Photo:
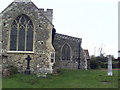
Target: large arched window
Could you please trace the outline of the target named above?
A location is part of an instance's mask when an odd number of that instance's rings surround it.
[[[26,15],[23,14],[19,16],[12,22],[10,34],[10,51],[33,51],[33,24],[29,17]]]
[[[68,44],[65,44],[62,49],[62,60],[70,60],[70,56],[71,52],[70,47]]]

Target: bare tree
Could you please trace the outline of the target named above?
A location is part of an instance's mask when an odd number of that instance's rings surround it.
[[[106,52],[105,54],[104,49],[105,45],[103,43],[99,49],[99,56],[104,57],[102,56],[106,56]]]

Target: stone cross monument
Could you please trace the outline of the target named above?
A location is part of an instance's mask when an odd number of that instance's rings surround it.
[[[25,71],[25,74],[29,75],[31,73],[30,68],[30,62],[31,58],[28,54],[27,58],[25,58],[27,61],[27,67]]]
[[[110,55],[108,55],[108,76],[112,76],[112,56]]]

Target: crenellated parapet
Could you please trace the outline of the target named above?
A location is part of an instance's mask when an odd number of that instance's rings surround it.
[[[48,19],[48,20],[52,22],[53,16],[53,9],[46,9],[46,10],[42,8],[39,8],[39,9]]]
[[[57,33],[55,35],[55,39],[65,39],[69,40],[76,41],[81,43],[82,42],[82,38],[79,38],[66,35]]]

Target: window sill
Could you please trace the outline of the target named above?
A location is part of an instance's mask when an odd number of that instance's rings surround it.
[[[35,52],[33,51],[7,51],[7,53],[27,53],[25,54],[30,53],[31,54]]]

